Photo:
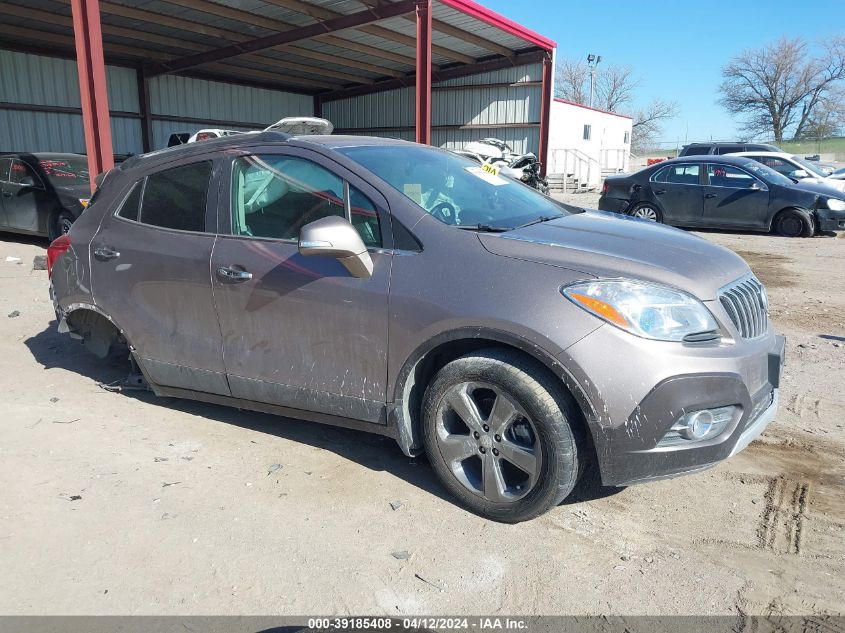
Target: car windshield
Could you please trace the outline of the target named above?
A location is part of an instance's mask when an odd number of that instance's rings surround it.
[[[357,146],[337,149],[343,154],[384,180],[435,218],[446,224],[460,227],[505,230],[535,222],[580,212],[583,210],[556,202],[524,184],[489,171],[476,162],[448,151],[419,145]]]
[[[760,178],[766,182],[772,184],[784,186],[788,186],[794,184],[793,180],[765,165],[754,160],[743,161],[742,167]]]
[[[87,159],[83,156],[80,157],[50,158],[39,159],[38,163],[41,170],[53,185],[59,187],[81,185],[85,185],[89,184],[89,171]]]
[[[824,178],[826,176],[820,172],[818,166],[814,165],[810,162],[798,156],[791,156],[792,161],[798,163],[811,176],[820,178]]]

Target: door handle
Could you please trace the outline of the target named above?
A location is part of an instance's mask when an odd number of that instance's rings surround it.
[[[241,282],[250,280],[254,277],[251,272],[240,270],[230,267],[218,267],[216,270],[217,275],[224,281],[235,282]]]
[[[120,257],[120,252],[117,251],[109,247],[99,247],[94,250],[95,258],[101,261],[106,261]]]
[[[711,193],[706,193],[704,196],[705,199],[709,199],[718,197],[717,194]]]
[[[654,194],[657,195],[665,194],[667,190],[663,189],[659,189],[661,190],[654,190]]]

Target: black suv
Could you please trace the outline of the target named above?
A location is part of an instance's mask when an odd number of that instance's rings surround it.
[[[715,154],[719,155],[750,151],[779,152],[784,151],[776,146],[765,144],[757,144],[737,142],[710,142],[708,143],[692,143],[684,146],[678,155],[680,157],[694,155],[710,155]]]

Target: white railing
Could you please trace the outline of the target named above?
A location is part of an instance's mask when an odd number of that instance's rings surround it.
[[[552,149],[552,160],[548,172],[552,176],[562,177],[562,186],[565,194],[571,181],[574,189],[589,187],[597,187],[607,173],[618,173],[628,171],[630,166],[630,152],[626,149],[600,149],[598,160],[581,150],[572,148]]]

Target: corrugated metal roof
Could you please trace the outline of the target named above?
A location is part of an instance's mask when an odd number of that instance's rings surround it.
[[[220,48],[277,32],[314,24],[316,20],[359,13],[369,10],[362,0],[298,0],[290,3],[268,0],[102,0],[100,4],[105,42],[111,45],[106,58],[150,63],[160,61],[163,54],[178,58]],[[196,73],[211,72],[224,78],[285,86],[289,77],[317,80],[319,85],[306,86],[289,81],[290,88],[317,92],[339,86],[369,82],[378,77],[371,67],[385,68],[387,76],[414,73],[416,24],[406,16],[376,21],[369,25],[337,31],[258,53],[240,55],[217,64],[192,68]],[[460,10],[439,1],[433,3],[433,63],[438,66],[450,66],[474,60],[494,58],[509,50],[515,52],[537,47],[524,30],[495,17],[481,7],[461,0]],[[7,0],[0,7],[0,35],[12,42],[32,42],[32,30],[44,33],[44,42],[73,49],[66,39],[72,35],[69,0]],[[358,68],[308,56],[308,51],[332,55],[350,62],[360,62],[371,68]],[[261,71],[265,76],[241,76],[238,67]],[[302,71],[292,68],[280,68],[278,60],[309,67]],[[438,22],[447,25],[448,33],[438,30]]]

